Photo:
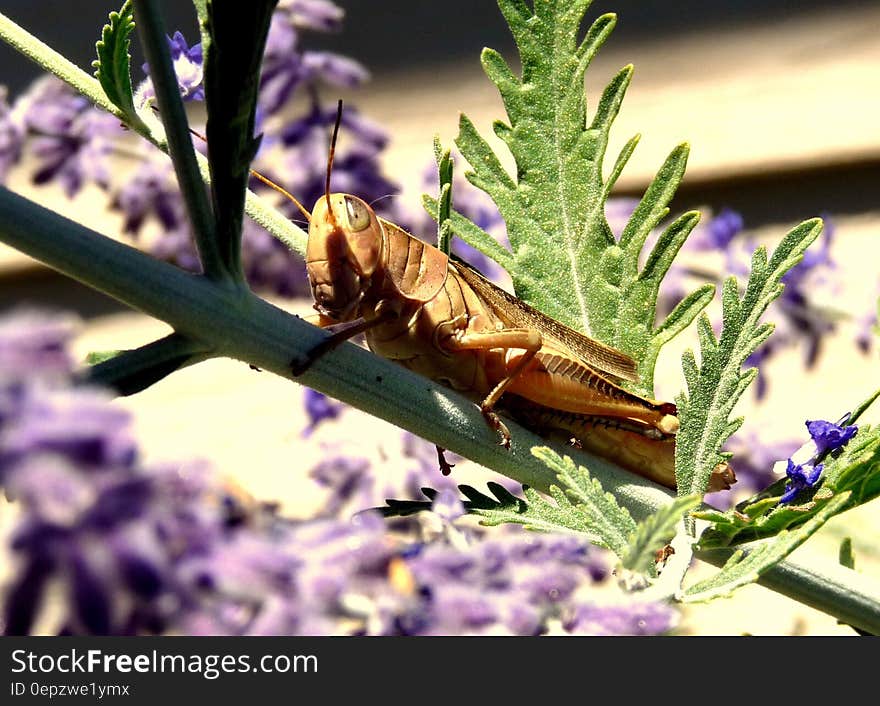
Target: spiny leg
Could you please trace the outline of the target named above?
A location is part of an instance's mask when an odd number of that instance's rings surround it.
[[[471,332],[460,330],[442,343],[443,347],[451,353],[467,350],[514,349],[524,349],[525,353],[513,368],[490,392],[479,406],[486,422],[501,438],[500,444],[506,448],[510,447],[510,431],[493,409],[506,388],[527,366],[541,347],[543,340],[539,331],[526,328],[512,328],[493,331]]]

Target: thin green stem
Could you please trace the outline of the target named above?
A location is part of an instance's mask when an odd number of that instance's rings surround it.
[[[290,379],[290,365],[325,337],[314,327],[245,291],[220,287],[203,277],[191,275],[62,217],[0,187],[0,239],[48,265],[139,310],[165,321],[216,354],[238,359]],[[299,381],[529,486],[546,491],[556,477],[530,453],[533,446],[548,445],[582,464],[640,520],[670,502],[670,492],[575,449],[549,443],[510,421],[513,443],[509,451],[500,447],[476,406],[458,394],[348,343],[320,358]],[[869,632],[880,632],[880,587],[870,580],[842,567],[821,572],[789,561],[778,565],[759,578],[759,583]],[[704,556],[715,563],[726,559],[722,552]]]
[[[241,271],[232,270],[231,263],[225,262],[218,247],[215,222],[205,185],[199,170],[176,75],[171,60],[164,24],[156,0],[135,0],[133,5],[137,28],[150,69],[150,73],[161,117],[166,133],[170,154],[190,220],[199,256],[205,275],[212,280],[233,278],[240,281],[243,277]]]
[[[127,117],[107,97],[97,79],[91,76],[40,40],[19,26],[5,15],[0,12],[0,38],[18,51],[26,56],[50,73],[57,77],[85,96],[96,105],[124,121]]]

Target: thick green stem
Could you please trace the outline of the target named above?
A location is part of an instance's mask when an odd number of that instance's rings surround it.
[[[325,337],[321,331],[243,290],[223,288],[201,276],[194,276],[94,232],[4,189],[0,189],[0,239],[50,266],[137,309],[163,320],[216,354],[235,358],[291,379],[290,364]],[[477,407],[459,395],[353,345],[346,344],[319,359],[299,381],[373,415],[377,416],[527,485],[546,491],[556,477],[531,454],[531,447],[548,443],[510,421],[513,443],[509,452],[498,445],[496,435],[488,429]],[[822,572],[785,561],[764,574],[758,582],[869,632],[880,632],[880,587],[870,580],[842,567]],[[555,450],[582,464],[639,519],[652,513],[670,501],[670,493],[605,462],[571,448],[555,445]],[[713,562],[724,561],[723,552],[704,557]]]
[[[204,182],[199,171],[176,76],[171,60],[163,21],[155,0],[135,0],[133,7],[136,20],[136,24],[150,69],[150,73],[161,117],[166,133],[170,155],[190,220],[197,248],[204,273],[210,279],[242,278],[242,272],[230,270],[230,263],[226,263],[221,256],[216,236],[214,219]]]

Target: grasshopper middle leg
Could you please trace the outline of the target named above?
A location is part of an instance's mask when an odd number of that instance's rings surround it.
[[[543,340],[539,331],[526,328],[511,328],[492,331],[473,332],[461,329],[440,343],[444,349],[451,353],[468,350],[521,349],[525,351],[515,366],[495,386],[480,404],[481,411],[488,425],[501,436],[500,444],[506,448],[510,447],[510,431],[493,409],[507,387],[526,367],[541,347]]]

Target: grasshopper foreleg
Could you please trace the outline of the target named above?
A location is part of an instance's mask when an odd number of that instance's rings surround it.
[[[543,340],[539,331],[527,328],[512,328],[493,331],[470,332],[466,330],[460,330],[442,342],[442,347],[450,352],[469,350],[518,349],[525,350],[525,354],[521,356],[517,363],[501,381],[495,386],[481,403],[480,408],[486,423],[501,436],[500,444],[506,448],[510,447],[510,431],[493,409],[506,388],[526,367],[541,347]]]
[[[290,368],[293,375],[298,376],[307,371],[315,361],[344,342],[363,332],[388,321],[399,314],[391,308],[377,307],[377,315],[369,320],[363,317],[347,322],[335,322],[322,315],[315,315],[304,318],[309,322],[324,329],[330,335],[309,350],[301,357],[291,361]]]

